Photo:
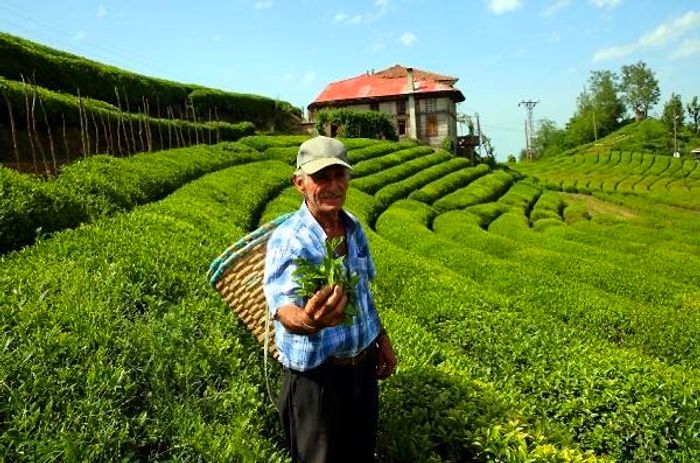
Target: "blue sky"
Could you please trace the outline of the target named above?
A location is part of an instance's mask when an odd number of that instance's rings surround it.
[[[576,99],[585,86],[591,71],[607,69],[618,72],[623,65],[644,61],[655,72],[661,87],[661,102],[651,113],[658,113],[673,91],[685,102],[700,94],[700,0],[483,0],[440,2],[435,0],[244,0],[184,2],[175,0],[2,0],[0,7],[0,30],[145,75],[283,99],[301,108],[309,105],[328,83],[398,64],[458,77],[457,86],[467,98],[457,109],[464,114],[479,113],[484,133],[491,137],[499,159],[518,153],[525,145],[524,128],[525,110],[517,104],[524,100],[535,100],[534,119],[548,118],[563,126],[575,110]]]

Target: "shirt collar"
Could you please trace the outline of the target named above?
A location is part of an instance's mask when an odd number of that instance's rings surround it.
[[[314,216],[313,216],[306,204],[305,200],[303,200],[300,208],[300,212],[302,216],[302,220],[310,226],[315,234],[322,240],[325,240],[327,237],[325,232]],[[350,214],[343,209],[341,209],[339,214],[346,227],[346,233],[351,235],[355,232],[356,222]]]

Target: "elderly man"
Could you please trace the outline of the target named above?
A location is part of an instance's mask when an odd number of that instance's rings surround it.
[[[273,232],[268,243],[264,276],[264,289],[269,309],[275,320],[275,340],[284,369],[284,379],[278,400],[278,411],[294,462],[373,462],[376,440],[378,409],[378,381],[391,375],[396,365],[396,358],[390,340],[380,321],[368,286],[375,273],[366,237],[357,219],[342,209],[346,198],[351,170],[344,145],[336,139],[320,136],[304,142],[299,149],[293,183],[304,199],[300,209]],[[298,295],[299,284],[294,279],[295,259],[302,258],[315,264],[321,261],[326,251],[326,241],[335,238],[342,239],[335,253],[344,256],[346,270],[359,276],[357,287],[325,286],[307,300]],[[356,291],[357,311],[350,325],[343,322],[349,291]]]

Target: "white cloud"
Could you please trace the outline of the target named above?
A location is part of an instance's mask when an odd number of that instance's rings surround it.
[[[97,15],[98,18],[101,19],[105,17],[108,13],[106,7],[102,4],[100,4],[98,8]]]
[[[389,4],[389,0],[375,0],[375,6],[380,9],[384,9],[388,8]]]
[[[673,52],[670,59],[680,59],[688,57],[693,55],[700,54],[700,39],[689,39],[684,41],[678,49]]]
[[[417,38],[418,37],[414,34],[409,32],[402,34],[399,40],[403,44],[407,46],[409,46],[416,42]]]
[[[516,10],[522,5],[522,0],[489,0],[489,8],[493,13],[497,14],[501,14]]]
[[[366,13],[348,14],[343,12],[334,14],[333,23],[352,24],[358,24],[367,23],[378,20],[385,15],[389,10],[389,0],[374,0],[374,10]]]
[[[223,40],[223,36],[219,34],[218,34],[214,36],[213,36],[212,40],[214,41],[212,42],[217,42],[217,43],[222,41]]]
[[[681,36],[696,26],[700,25],[700,11],[695,12],[691,11],[679,17],[660,25],[651,32],[644,35],[640,38],[639,43],[644,46],[662,45],[673,39]]]
[[[79,31],[73,36],[73,40],[77,41],[81,41],[85,39],[86,35],[85,31]]]
[[[679,38],[700,25],[700,11],[690,11],[676,18],[663,23],[659,25],[653,30],[641,36],[636,42],[609,47],[598,51],[594,54],[593,61],[595,62],[621,58],[629,55],[641,49],[666,45],[674,40]],[[692,48],[692,41],[687,41],[680,47],[682,48],[686,43],[691,42],[688,46]],[[680,53],[680,51],[675,51],[674,53]]]
[[[307,71],[304,75],[302,79],[302,84],[305,86],[310,86],[315,80],[316,76],[315,72],[311,71]]]
[[[553,15],[562,9],[570,5],[571,1],[569,0],[554,0],[539,14],[543,17],[548,17]]]
[[[333,22],[336,23],[343,23],[347,21],[350,17],[350,15],[343,13],[336,13],[333,19]]]
[[[622,58],[631,54],[635,52],[639,48],[637,44],[626,44],[628,45],[615,46],[604,49],[598,51],[594,54],[593,61],[596,62]]]
[[[591,4],[592,2],[596,7],[603,8],[612,8],[618,5],[623,1],[621,0],[591,0]]]
[[[274,4],[272,0],[259,0],[255,3],[254,7],[257,9],[264,9],[271,8]]]

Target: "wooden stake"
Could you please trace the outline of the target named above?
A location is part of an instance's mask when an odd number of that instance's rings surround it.
[[[161,109],[160,111],[159,95],[157,98],[157,113],[158,123],[159,145],[159,149],[162,150],[164,149],[164,144],[162,130]]]
[[[168,106],[167,109],[168,125],[168,145],[169,149],[173,149],[172,140],[172,114],[171,116],[172,111],[170,106]]]
[[[28,93],[27,85],[23,75],[20,75],[23,83],[23,90],[25,97],[26,117],[27,131],[28,137],[30,144],[30,148],[32,156],[34,171],[35,174],[38,174],[38,169],[36,156],[36,152],[34,144],[34,139],[32,133],[32,126],[31,121],[29,100]]]
[[[220,143],[221,141],[220,129],[218,124],[217,123],[216,129],[217,143]],[[218,122],[220,120],[218,114],[218,109],[216,105],[214,109],[216,120]]]
[[[117,143],[119,154],[123,156],[124,152],[122,148],[121,139],[121,131],[120,133],[122,118],[122,111],[120,101],[119,93],[116,85],[114,88],[117,100],[118,108],[119,111],[118,114],[116,131],[117,135]]]
[[[43,102],[43,100],[39,94],[39,102],[44,116],[45,126],[46,124],[49,139],[49,143],[52,161],[53,163],[54,173],[58,173],[58,168],[55,151],[54,144],[51,127],[49,123],[48,118]]]
[[[129,119],[129,125],[131,137],[131,144],[134,149],[132,154],[138,151],[137,147],[136,146],[136,140],[133,127],[132,119],[131,115],[129,102],[128,98],[128,94],[123,89],[124,93],[125,100],[126,106],[126,111],[129,116],[128,121]]]
[[[14,154],[15,154],[17,170],[21,169],[20,168],[20,160],[16,132],[16,127],[12,107],[10,100],[7,95],[3,87],[2,93],[7,105],[8,113],[10,121],[12,141]]]
[[[32,84],[32,103],[31,110],[32,130],[39,152],[41,156],[45,174],[49,174],[49,169],[44,149],[38,134],[36,123],[35,110],[37,97],[37,93],[36,89]]]
[[[67,162],[70,162],[70,152],[66,131],[66,127],[65,114],[63,113],[61,114],[62,118],[62,130],[64,146],[65,154]]]

